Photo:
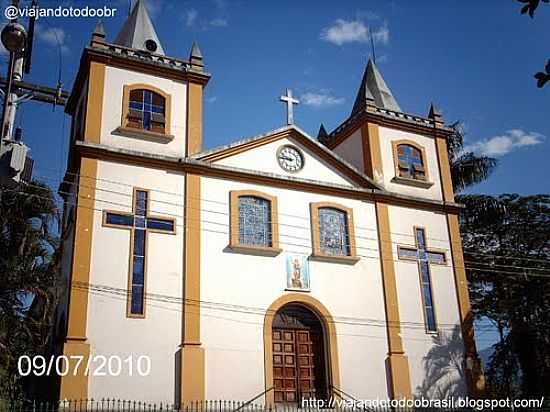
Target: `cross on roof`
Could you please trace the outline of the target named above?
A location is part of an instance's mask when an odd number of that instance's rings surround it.
[[[290,125],[294,124],[293,115],[293,105],[295,104],[299,104],[300,102],[296,99],[293,97],[291,89],[286,89],[286,95],[280,97],[280,100],[286,103],[287,105],[287,124]]]

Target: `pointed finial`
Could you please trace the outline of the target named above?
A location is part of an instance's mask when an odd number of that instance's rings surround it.
[[[90,45],[93,47],[96,46],[101,46],[101,44],[105,43],[106,33],[102,22],[99,20],[94,29],[92,36]]]
[[[328,134],[323,124],[321,122],[317,137],[318,141],[324,144],[328,141]]]
[[[428,113],[428,118],[433,120],[436,127],[443,126],[444,124],[443,117],[441,112],[437,106],[432,102],[430,106],[429,115]]]
[[[105,37],[106,33],[105,34],[104,26],[101,20],[99,20],[94,30],[93,34],[96,34],[94,35]]]
[[[194,41],[190,52],[189,61],[191,65],[192,68],[196,70],[202,71],[204,67],[203,58],[201,51],[197,43],[195,42]]]

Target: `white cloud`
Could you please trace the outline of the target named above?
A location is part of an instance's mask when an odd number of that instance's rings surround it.
[[[185,12],[184,17],[185,23],[187,27],[192,27],[195,23],[198,16],[198,11],[195,9],[190,9]]]
[[[36,32],[38,40],[43,42],[49,46],[54,47],[60,47],[63,54],[69,53],[69,48],[67,45],[68,38],[67,34],[64,29],[56,27],[49,27],[44,29],[43,26],[37,24],[36,28]]]
[[[301,95],[300,99],[303,104],[307,106],[312,106],[318,108],[333,106],[343,104],[345,101],[345,99],[340,97],[335,97],[324,91],[316,93],[317,92],[308,92]]]
[[[229,24],[228,23],[227,19],[221,18],[216,18],[210,21],[210,25],[214,27],[225,27]]]
[[[381,44],[385,45],[389,43],[390,32],[388,27],[387,22],[384,22],[383,26],[379,27],[379,28],[372,31],[372,36],[374,40],[375,44]]]
[[[352,20],[337,19],[333,25],[322,30],[320,38],[324,40],[340,46],[346,43],[358,42],[359,43],[367,43],[370,39],[369,27],[360,19]],[[383,26],[373,30],[371,28],[374,41],[379,44],[387,44],[389,41],[390,34],[387,22],[385,22]]]
[[[217,101],[217,96],[213,96],[206,98],[207,103],[213,103]]]
[[[542,134],[534,132],[527,132],[520,129],[514,129],[506,131],[503,135],[495,136],[463,147],[465,152],[474,152],[489,156],[498,157],[502,156],[523,147],[537,145],[542,143],[545,137]]]

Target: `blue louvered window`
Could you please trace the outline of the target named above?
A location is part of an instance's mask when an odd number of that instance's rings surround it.
[[[272,247],[271,201],[255,196],[240,196],[238,204],[239,210],[239,242],[241,245],[265,247]]]
[[[424,161],[421,150],[411,145],[405,144],[399,144],[397,148],[398,166],[399,176],[419,180],[425,180],[426,177]]]
[[[334,256],[349,256],[350,252],[349,231],[347,213],[338,209],[325,207],[318,209],[320,241],[320,249],[323,254]]]
[[[143,89],[138,89],[130,91],[130,97],[128,119],[128,125],[129,127],[142,129],[159,133],[165,133],[165,98],[159,94],[149,90]]]

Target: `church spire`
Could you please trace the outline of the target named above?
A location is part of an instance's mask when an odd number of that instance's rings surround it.
[[[158,54],[165,54],[149,15],[145,6],[145,0],[137,0],[130,15],[124,24],[114,43],[125,47],[147,51]]]
[[[368,63],[363,76],[352,111],[352,115],[363,109],[367,106],[368,101],[374,102],[377,107],[399,112],[403,112],[402,111],[391,91],[384,80],[380,72],[373,61],[369,59]]]

